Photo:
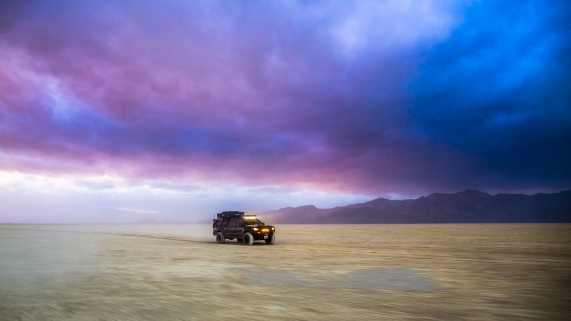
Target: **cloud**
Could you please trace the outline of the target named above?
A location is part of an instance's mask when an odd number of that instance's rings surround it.
[[[252,212],[262,212],[288,206],[299,206],[311,203],[322,208],[327,208],[372,200],[371,197],[350,194],[317,192],[311,190],[287,189],[280,186],[269,186],[247,187],[232,185],[222,186],[218,185],[198,184],[194,186],[171,181],[129,180],[118,177],[90,177],[60,174],[56,176],[4,172],[0,171],[0,202],[3,206],[3,210],[0,214],[0,221],[19,223],[128,223],[140,220],[142,214],[152,214],[155,218],[191,221],[209,218],[215,213],[225,210],[240,210]]]
[[[571,141],[569,103],[569,6],[565,1],[512,3],[499,1],[463,2],[430,1],[330,2],[244,2],[230,3],[173,1],[168,3],[137,2],[63,1],[56,6],[44,1],[4,4],[0,11],[4,19],[0,31],[0,170],[50,175],[115,176],[138,182],[153,181],[157,189],[201,194],[202,186],[251,186],[373,195],[412,195],[469,188],[504,191],[534,189],[568,188],[571,184],[570,155],[565,146]],[[86,188],[118,188],[110,183],[78,183]]]
[[[116,208],[117,210],[129,212],[135,213],[146,214],[156,214],[160,212],[154,211],[153,211],[142,209],[124,208]]]
[[[571,141],[570,113],[571,95],[565,88],[571,83],[569,66],[570,34],[566,26],[570,22],[571,10],[568,3],[555,1],[543,3],[528,1],[516,7],[502,2],[484,2],[466,12],[465,23],[454,31],[448,41],[437,45],[427,53],[426,61],[411,83],[411,96],[414,102],[409,112],[417,125],[422,129],[428,141],[439,141],[465,155],[471,155],[473,162],[458,178],[476,185],[501,186],[508,189],[524,186],[569,188],[571,172],[564,164],[571,161],[571,153],[562,146]]]
[[[348,13],[340,17],[334,29],[334,33],[345,53],[352,54],[362,50],[368,50],[372,48],[391,51],[396,47],[416,46],[420,42],[432,42],[446,39],[460,18],[458,12],[449,10],[455,6],[455,2],[447,1],[404,1],[392,0],[390,1],[363,1],[351,2],[348,8],[344,8]]]

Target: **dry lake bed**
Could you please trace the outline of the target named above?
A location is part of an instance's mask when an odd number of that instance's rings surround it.
[[[571,224],[444,224],[440,225],[277,225],[277,242],[272,247],[261,242],[247,247],[230,240],[224,245],[216,244],[209,225],[138,226],[134,225],[0,225],[0,320],[361,320],[569,320],[571,316]]]

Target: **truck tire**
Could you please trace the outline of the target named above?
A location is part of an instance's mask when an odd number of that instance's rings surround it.
[[[275,235],[276,234],[272,235],[267,239],[265,241],[266,244],[270,245],[274,245],[275,243]]]
[[[254,238],[252,234],[248,232],[245,232],[243,236],[243,243],[246,245],[252,245],[254,240]]]
[[[243,238],[238,238],[236,239],[238,243],[243,243]]]
[[[224,244],[225,242],[225,238],[223,232],[218,232],[216,236],[216,240],[218,244]]]

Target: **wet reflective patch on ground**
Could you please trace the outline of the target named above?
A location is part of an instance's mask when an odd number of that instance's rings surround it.
[[[357,270],[343,275],[326,276],[310,279],[301,278],[297,276],[284,271],[254,267],[250,268],[245,267],[241,268],[233,268],[233,272],[238,272],[244,276],[249,282],[275,286],[286,285],[311,288],[332,289],[351,289],[374,290],[381,289],[390,290],[413,291],[426,291],[443,289],[434,283],[432,278],[423,275],[423,271],[419,270],[404,268],[378,268]]]

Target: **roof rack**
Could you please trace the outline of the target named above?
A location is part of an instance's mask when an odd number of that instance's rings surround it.
[[[242,217],[244,216],[244,212],[236,211],[223,211],[225,212],[217,213],[217,218],[229,218]]]

